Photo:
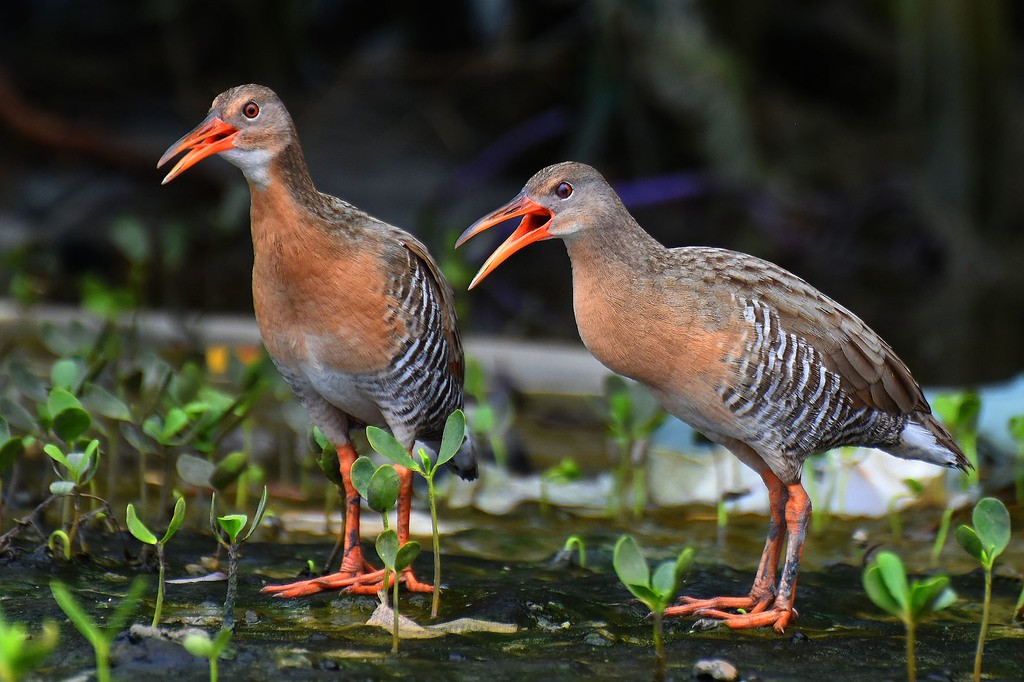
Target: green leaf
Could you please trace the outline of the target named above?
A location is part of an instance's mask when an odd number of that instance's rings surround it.
[[[193,486],[204,488],[209,488],[213,487],[211,480],[216,467],[212,462],[194,455],[184,453],[178,456],[175,464],[176,472],[181,480]]]
[[[18,402],[10,399],[5,396],[0,396],[0,414],[3,414],[9,424],[25,432],[39,434],[40,428],[37,418],[28,410]]]
[[[101,646],[104,640],[102,631],[92,619],[81,607],[72,595],[70,591],[62,582],[55,580],[50,583],[52,593],[58,604],[86,640],[95,647]]]
[[[154,534],[138,519],[134,505],[129,503],[126,508],[126,524],[130,533],[137,539],[146,544],[151,545],[156,545],[158,540]]]
[[[247,540],[259,526],[263,519],[266,512],[266,508],[268,497],[268,491],[267,486],[264,486],[261,498],[248,530],[242,540],[243,542]]]
[[[375,547],[378,554],[386,568],[395,571],[395,563],[399,548],[399,542],[397,534],[394,529],[387,529],[378,535],[375,542]]]
[[[652,612],[663,610],[661,597],[647,585],[635,584],[626,584],[625,586],[632,594],[649,608]]]
[[[12,466],[14,461],[24,453],[25,448],[23,438],[19,437],[11,438],[0,439],[0,474],[6,473]]]
[[[88,382],[84,387],[81,400],[90,412],[112,420],[121,421],[131,421],[132,417],[127,404],[101,386]]]
[[[14,387],[26,398],[37,403],[44,403],[47,399],[47,391],[44,383],[22,362],[12,359],[7,364],[7,372]]]
[[[878,553],[877,564],[881,572],[881,578],[889,593],[900,606],[901,613],[907,612],[909,605],[909,586],[904,566],[901,559],[894,553],[887,551],[883,551]]]
[[[613,567],[621,582],[631,590],[630,585],[637,585],[650,586],[650,574],[648,565],[634,539],[628,535],[624,535],[617,541],[613,555]]]
[[[190,420],[188,415],[183,409],[175,407],[168,410],[164,420],[159,441],[165,444],[169,444],[172,438],[186,427]]]
[[[864,588],[868,596],[875,605],[893,616],[902,617],[903,610],[900,605],[892,595],[882,579],[881,570],[875,562],[865,570],[862,577]]]
[[[670,560],[661,563],[657,566],[652,575],[651,582],[651,589],[659,598],[659,603],[663,604],[670,601],[678,587],[676,576],[676,561]]]
[[[382,514],[394,507],[398,497],[400,486],[399,475],[391,465],[381,465],[374,473],[367,487],[366,501],[370,508]]]
[[[221,655],[227,646],[231,639],[233,634],[233,629],[224,627],[219,631],[213,642],[213,654],[218,657]]]
[[[44,444],[43,449],[44,453],[48,455],[52,459],[62,465],[66,469],[70,470],[70,465],[66,457],[59,447],[53,444]]]
[[[236,542],[239,534],[249,518],[244,514],[232,514],[223,516],[217,518],[218,523],[228,536],[232,543]]]
[[[376,471],[376,467],[368,457],[364,456],[360,456],[354,462],[350,470],[350,476],[352,484],[361,497],[366,499],[368,487],[373,476]]]
[[[986,563],[985,551],[981,541],[974,528],[967,525],[962,525],[957,528],[954,536],[958,544],[970,555],[982,564]]]
[[[170,540],[180,527],[184,517],[186,506],[185,497],[179,496],[176,501],[173,511],[172,516],[167,529],[160,541],[163,544],[165,544]]]
[[[51,494],[64,496],[72,494],[76,488],[76,484],[72,481],[55,481],[50,484],[49,489]]]
[[[1010,517],[1006,507],[999,499],[987,497],[980,500],[975,506],[972,517],[974,528],[989,558],[989,566],[1006,549],[1010,539]]]
[[[0,414],[0,442],[5,442],[11,438],[11,434],[9,425],[6,419]]]
[[[418,542],[414,541],[408,541],[398,549],[394,563],[394,570],[399,573],[411,565],[420,551],[420,546]]]
[[[911,587],[910,602],[910,615],[916,623],[929,614],[947,607],[955,601],[956,595],[949,587],[949,578],[945,576],[937,576],[924,580],[915,582]]]
[[[69,407],[55,414],[51,412],[52,417],[52,429],[55,434],[64,441],[70,443],[77,439],[88,430],[92,422],[91,417],[82,407]]]
[[[81,403],[74,395],[65,389],[61,388],[55,388],[49,392],[47,399],[47,407],[48,413],[52,416],[68,408],[81,408]]]
[[[920,497],[924,491],[924,487],[922,483],[915,479],[907,478],[902,481],[914,497]]]
[[[328,480],[340,489],[345,485],[340,471],[340,461],[336,450],[328,443],[321,451],[319,455],[316,459],[318,465]]]
[[[1009,419],[1009,428],[1012,438],[1017,441],[1019,445],[1024,446],[1024,415],[1017,415]]]
[[[248,458],[245,452],[239,451],[233,451],[226,456],[215,466],[210,479],[210,484],[215,488],[222,491],[237,480],[245,471],[248,466]]]
[[[406,449],[389,433],[377,427],[369,426],[366,429],[366,436],[372,448],[381,455],[392,462],[403,467],[415,470],[420,470]]]
[[[445,425],[441,443],[435,467],[445,464],[457,454],[465,439],[466,433],[466,419],[463,411],[456,409],[448,418]]]
[[[191,654],[198,657],[209,658],[213,658],[213,646],[209,636],[205,631],[189,633],[182,642],[183,647]]]
[[[64,389],[70,391],[74,390],[84,372],[83,368],[75,360],[64,358],[55,362],[51,369],[50,377],[52,386],[56,388]]]

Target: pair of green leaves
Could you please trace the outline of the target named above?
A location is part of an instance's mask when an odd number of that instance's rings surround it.
[[[973,509],[972,520],[973,526],[961,525],[955,533],[956,540],[966,552],[979,561],[986,570],[991,571],[995,560],[1008,546],[1010,538],[1010,516],[1004,504],[996,498],[988,497],[980,500]]]
[[[653,612],[662,613],[672,600],[681,583],[683,575],[692,562],[693,549],[688,547],[683,549],[675,559],[660,563],[652,574],[645,558],[632,536],[623,535],[616,544],[613,556],[613,567],[620,580],[631,593],[648,607]]]
[[[53,444],[44,445],[43,450],[50,458],[61,465],[64,469],[62,480],[56,481],[50,484],[50,493],[57,495],[68,495],[78,488],[88,483],[94,476],[98,468],[99,460],[99,441],[93,438],[83,451],[76,451],[65,454],[59,447]]]
[[[955,602],[957,596],[949,585],[951,580],[946,576],[937,576],[909,583],[903,562],[894,552],[883,551],[878,554],[876,561],[864,571],[863,578],[864,588],[872,602],[885,611],[911,625],[921,622],[928,615],[946,608]]]
[[[178,530],[184,518],[186,504],[184,497],[178,497],[167,529],[162,538],[158,540],[154,533],[138,518],[134,505],[129,503],[126,509],[126,525],[133,536],[140,541],[151,546],[165,545]]]
[[[252,521],[246,533],[241,535],[242,531],[249,519],[246,514],[232,514],[219,517],[216,516],[216,492],[211,497],[210,526],[219,543],[226,547],[230,544],[242,543],[246,542],[260,524],[265,514],[268,495],[268,487],[264,486],[262,496]],[[224,541],[221,531],[227,535],[228,542]]]
[[[436,461],[432,461],[429,455],[422,449],[418,452],[419,462],[415,461],[405,447],[390,434],[382,429],[372,426],[367,427],[366,432],[367,439],[374,450],[395,464],[412,470],[426,477],[432,477],[440,466],[450,461],[458,452],[465,438],[466,430],[466,420],[462,410],[455,410],[446,421]]]

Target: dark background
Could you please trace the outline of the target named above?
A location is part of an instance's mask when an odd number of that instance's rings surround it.
[[[296,122],[317,186],[423,238],[457,287],[465,333],[574,339],[568,260],[558,243],[539,244],[514,257],[469,295],[464,284],[502,236],[496,229],[454,253],[453,240],[471,221],[510,199],[538,168],[566,159],[587,161],[611,179],[643,226],[668,245],[705,244],[745,250],[788,267],[859,314],[897,349],[923,383],[968,384],[1007,378],[1024,368],[1024,106],[1022,48],[1024,5],[1008,0],[861,1],[763,0],[650,1],[274,2],[145,0],[134,2],[0,2],[0,291],[24,300],[78,302],[89,287],[128,287],[143,306],[179,310],[249,312],[248,191],[237,169],[210,159],[164,188],[154,163],[168,146],[202,119],[216,93],[245,81],[265,83],[281,94]],[[150,236],[141,255],[111,236],[127,224]]]

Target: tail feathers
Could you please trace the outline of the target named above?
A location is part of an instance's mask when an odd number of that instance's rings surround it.
[[[892,453],[900,457],[921,460],[966,471],[973,467],[949,431],[930,413],[916,412],[910,416],[900,434],[900,440],[896,446],[889,448]]]

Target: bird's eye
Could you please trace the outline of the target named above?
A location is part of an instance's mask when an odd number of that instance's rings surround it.
[[[572,194],[573,190],[572,185],[567,182],[562,181],[556,188],[555,191],[556,196],[561,199],[566,199]]]
[[[260,112],[260,108],[258,104],[254,101],[250,101],[244,106],[243,110],[243,114],[249,119],[253,119],[257,117]]]

